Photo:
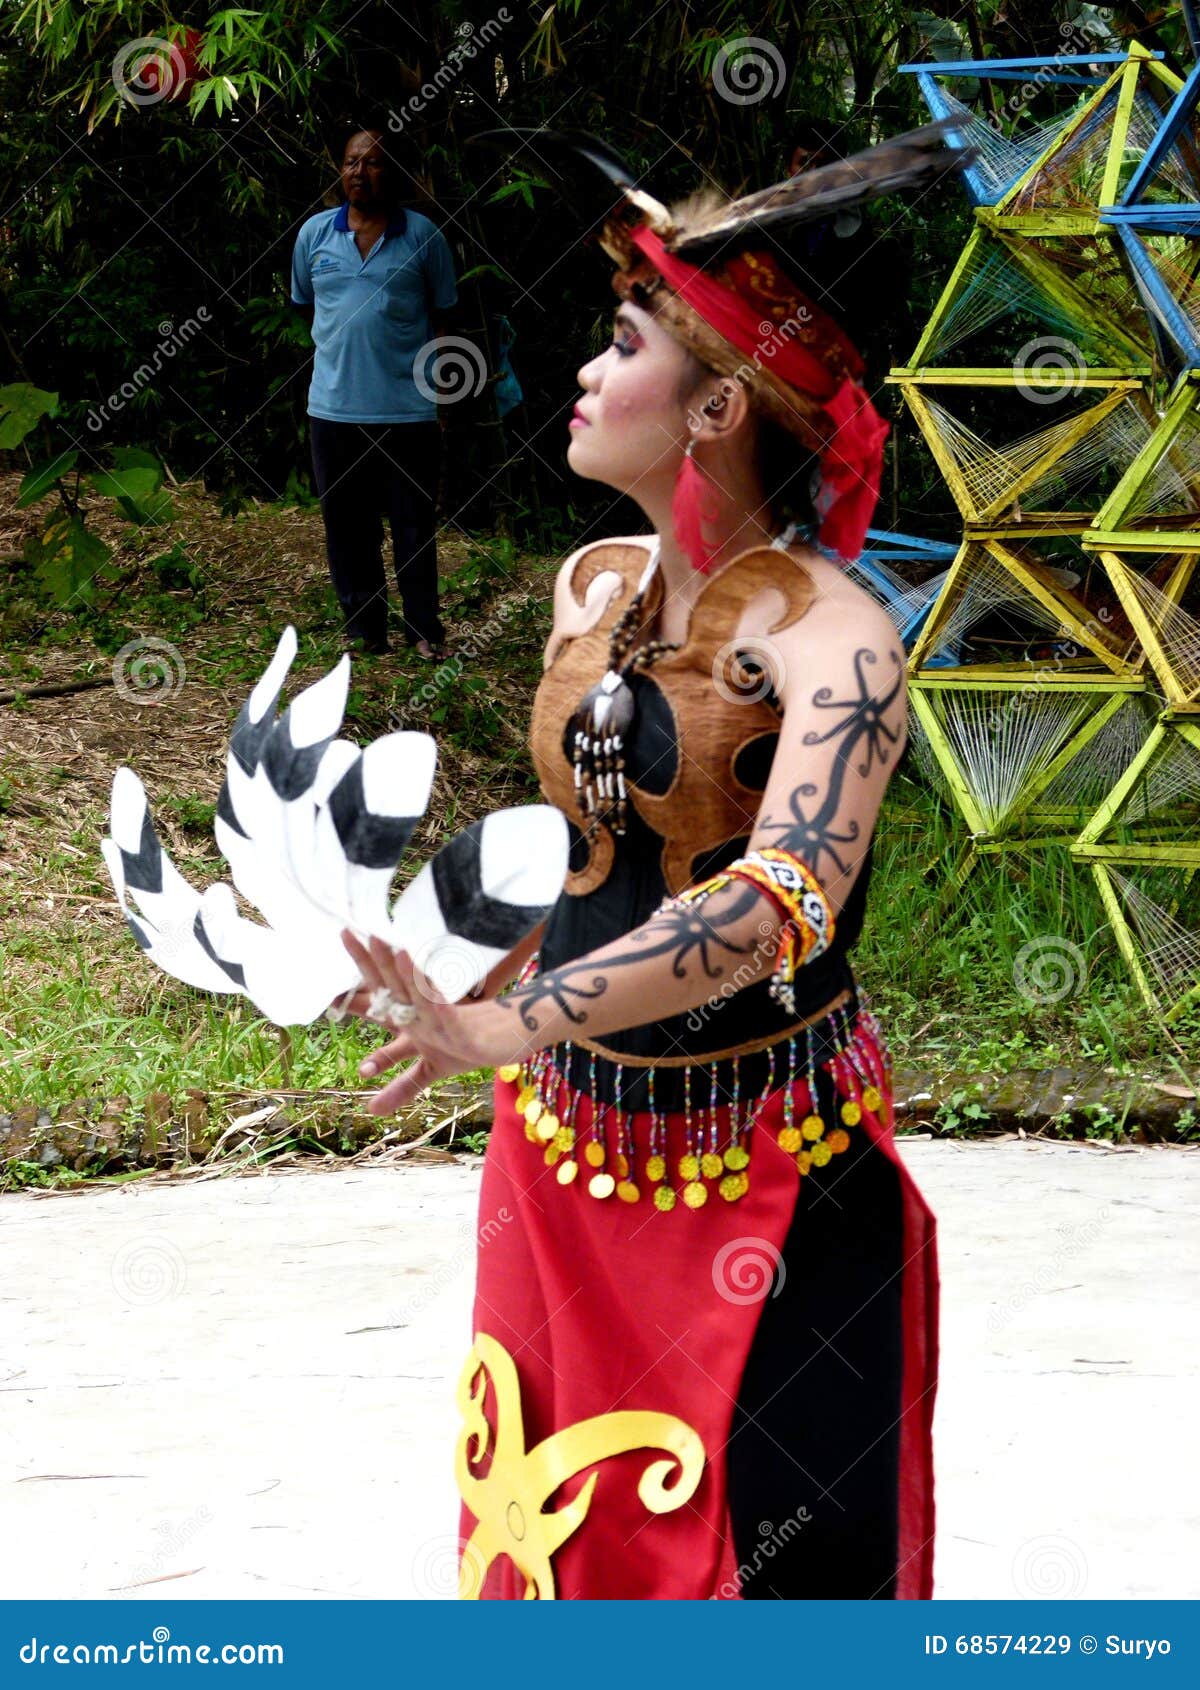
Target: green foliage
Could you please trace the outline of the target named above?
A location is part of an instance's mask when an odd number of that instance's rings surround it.
[[[336,198],[336,167],[350,127],[404,108],[400,128],[389,132],[411,204],[447,230],[461,279],[456,330],[493,355],[496,318],[505,313],[516,334],[511,357],[527,397],[521,412],[497,430],[486,396],[455,410],[444,507],[448,519],[473,531],[501,527],[545,550],[612,503],[599,486],[566,486],[557,425],[593,328],[611,304],[602,265],[579,261],[578,244],[594,208],[565,209],[535,152],[466,145],[478,130],[557,122],[602,133],[662,197],[675,198],[712,179],[736,190],[785,173],[801,120],[831,119],[850,147],[924,119],[912,79],[894,76],[895,65],[924,51],[918,13],[892,0],[862,11],[837,0],[774,0],[754,9],[723,0],[703,9],[563,0],[500,20],[485,0],[267,0],[254,7],[197,8],[181,21],[130,0],[0,0],[12,51],[0,50],[0,178],[14,188],[0,256],[0,303],[14,347],[29,347],[42,386],[74,395],[63,416],[84,475],[111,473],[107,446],[150,444],[179,482],[201,475],[231,513],[253,500],[309,500],[304,407],[311,350],[307,329],[289,302],[289,258],[299,224]],[[786,69],[782,84],[760,103],[739,105],[715,96],[712,75],[721,49],[746,36],[769,41]],[[114,81],[114,64],[133,41],[151,36],[196,53],[196,76],[168,83],[165,98],[129,100]],[[898,218],[928,272],[955,253],[962,207],[952,189],[912,207],[882,212],[884,227]],[[130,492],[124,514],[136,525],[170,520],[162,492],[147,499]],[[927,306],[920,283],[896,331],[897,346],[913,336]],[[161,347],[204,306],[208,318],[166,357]],[[437,95],[412,112],[405,103],[441,71]],[[25,430],[0,409],[0,450]],[[990,28],[999,6],[980,0],[981,25]],[[145,366],[158,372],[148,382],[129,379]]]
[[[22,555],[51,600],[60,607],[88,607],[95,603],[97,581],[110,579],[106,569],[112,552],[104,541],[88,530],[80,518],[67,511],[58,511],[48,519],[41,535],[30,535],[25,542]]]
[[[27,382],[0,387],[0,449],[11,449],[19,445],[44,416],[54,414],[58,407],[58,394],[44,391]]]
[[[216,809],[215,803],[200,798],[193,794],[167,795],[161,800],[161,809],[174,815],[179,824],[186,832],[200,836],[207,842],[211,836]]]
[[[22,509],[54,496],[58,504],[47,516],[41,531],[25,537],[21,556],[33,579],[52,604],[84,614],[96,607],[98,587],[115,584],[121,577],[114,564],[114,547],[87,525],[80,500],[82,489],[112,500],[123,516],[136,528],[167,525],[175,515],[173,501],[163,488],[164,467],[156,457],[140,448],[119,445],[111,450],[112,467],[84,473],[80,448],[67,448],[31,465],[21,480],[16,503]],[[24,382],[0,390],[4,425],[19,442],[58,408],[58,397]],[[201,584],[178,545],[152,562],[161,579],[166,572],[184,573],[189,585]]]
[[[187,588],[199,593],[204,584],[204,574],[199,565],[191,559],[182,545],[176,542],[169,550],[150,560],[149,567],[154,573],[160,585],[167,590]]]
[[[988,1118],[986,1109],[969,1091],[961,1088],[954,1091],[949,1098],[942,1101],[936,1113],[935,1124],[938,1130],[948,1133],[961,1133],[980,1128],[986,1124]]]
[[[21,481],[17,502],[18,509],[35,503],[55,488],[55,484],[75,467],[79,456],[77,450],[68,450],[30,469]]]

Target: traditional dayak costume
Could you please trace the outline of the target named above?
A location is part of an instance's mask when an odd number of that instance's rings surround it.
[[[570,871],[524,980],[597,950],[644,924],[667,899],[695,909],[733,877],[758,885],[785,919],[772,973],[696,1009],[591,1039],[582,1034],[499,1071],[482,1189],[475,1342],[461,1377],[462,1594],[492,1598],[926,1597],[931,1593],[933,1512],[930,1432],[936,1374],[936,1269],[933,1219],[894,1149],[889,1059],[850,969],[870,880],[870,849],[836,922],[817,879],[798,855],[747,848],[778,738],[782,705],[735,639],[741,605],[768,584],[788,602],[776,630],[804,617],[814,590],[809,573],[780,544],[749,549],[711,573],[705,532],[707,485],[689,453],[676,486],[674,527],[696,567],[708,573],[681,645],[641,640],[663,598],[654,540],[599,542],[576,554],[568,589],[579,606],[602,570],[621,580],[598,624],[554,650],[534,700],[530,744],[543,795],[570,820]],[[601,239],[618,266],[614,284],[716,371],[742,381],[758,409],[797,436],[820,464],[815,541],[831,555],[856,557],[877,499],[885,427],[868,400],[852,343],[778,262],[775,237],[796,224],[954,168],[936,132],[921,132],[680,224],[594,142],[581,149],[622,195]]]

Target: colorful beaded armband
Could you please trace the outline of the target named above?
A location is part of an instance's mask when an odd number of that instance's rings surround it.
[[[835,930],[835,917],[824,891],[815,875],[800,858],[779,848],[767,846],[741,857],[707,880],[686,889],[668,903],[672,905],[698,904],[736,878],[744,879],[769,895],[784,918],[768,991],[790,1014],[796,1014],[794,984],[799,969],[829,949]]]

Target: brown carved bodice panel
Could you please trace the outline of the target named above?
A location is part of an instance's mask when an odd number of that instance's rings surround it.
[[[753,654],[756,636],[735,637],[744,605],[765,586],[780,590],[786,606],[757,638],[766,638],[805,615],[816,591],[808,570],[785,552],[765,546],[743,551],[706,580],[693,606],[683,647],[659,657],[642,682],[656,688],[669,714],[673,754],[665,761],[671,777],[650,790],[649,773],[639,786],[627,761],[625,777],[629,803],[662,840],[661,869],[668,892],[674,895],[692,882],[694,861],[733,838],[750,834],[761,802],[762,786],[747,784],[756,740],[773,747],[780,725],[780,707],[760,678],[751,684],[732,656],[737,649]],[[589,585],[604,571],[614,571],[621,581],[592,628],[562,638],[536,691],[531,724],[531,750],[543,797],[580,827],[572,764],[564,743],[567,727],[584,694],[607,670],[610,631],[634,594],[648,558],[645,546],[605,541],[579,556],[568,585],[582,622]],[[578,897],[604,884],[614,861],[615,843],[609,827],[602,821],[592,836],[586,862],[568,873],[565,892]],[[648,624],[659,608],[664,585],[657,570],[646,593],[645,616]]]

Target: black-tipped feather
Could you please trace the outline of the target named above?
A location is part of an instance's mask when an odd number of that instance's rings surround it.
[[[943,145],[952,124],[946,121],[901,135],[841,160],[800,173],[782,183],[703,213],[665,243],[688,262],[699,263],[716,251],[728,257],[745,247],[760,243],[765,232],[775,236],[787,228],[826,219],[894,192],[922,189],[962,169],[975,155],[965,150]]]
[[[585,133],[544,129],[485,131],[472,139],[511,148],[514,137],[528,144],[533,156],[563,182],[602,184],[608,208],[622,199],[631,210],[636,206],[662,229],[665,246],[690,262],[702,265],[711,255],[730,256],[769,237],[777,240],[790,229],[829,219],[893,192],[921,190],[958,171],[974,160],[974,152],[944,145],[955,125],[951,118],[893,138],[833,163],[800,173],[765,190],[672,219],[664,208],[639,186],[627,161],[605,142]]]
[[[582,132],[520,127],[481,132],[469,138],[470,142],[490,144],[512,152],[514,137],[528,144],[534,158],[560,175],[579,175],[581,165],[584,170],[597,173],[612,186],[622,190],[636,187],[635,175],[628,163],[616,150],[597,137]]]

